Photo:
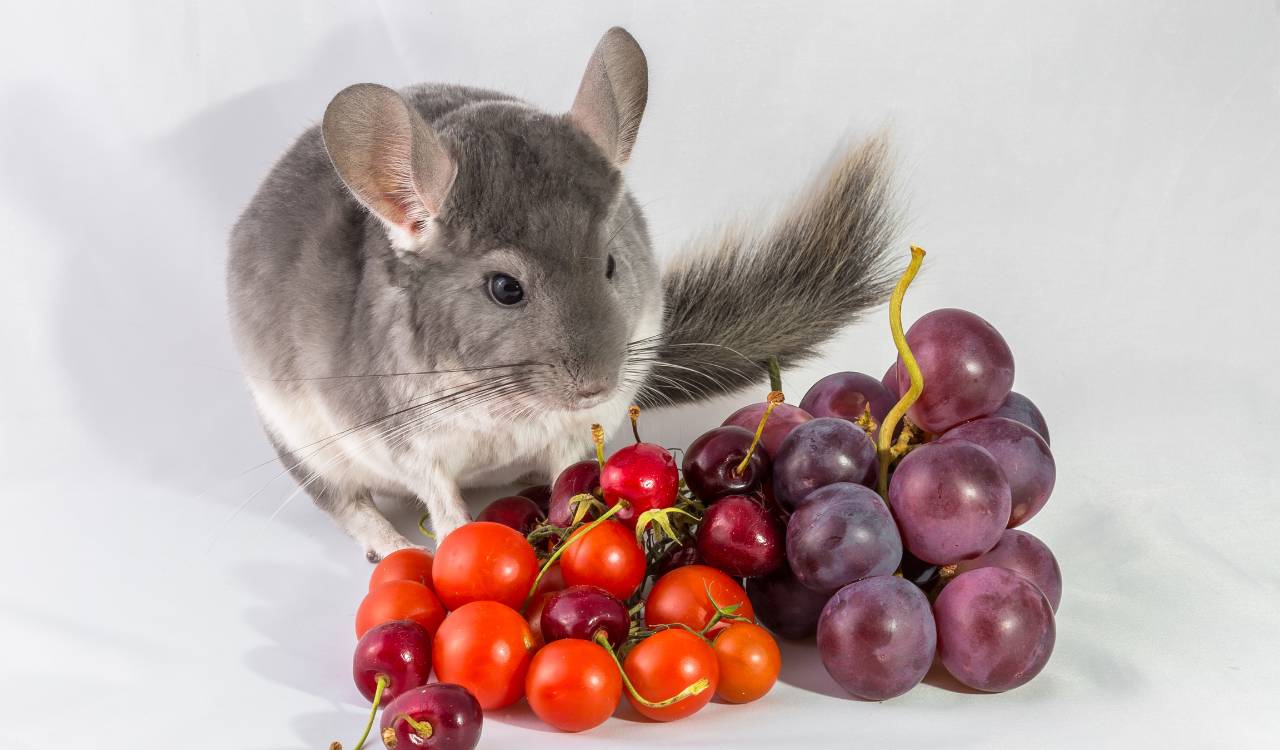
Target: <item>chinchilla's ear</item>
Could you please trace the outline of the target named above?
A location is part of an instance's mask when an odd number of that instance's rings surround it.
[[[626,162],[634,145],[647,100],[648,77],[646,57],[636,41],[625,29],[614,27],[607,31],[598,44],[590,60],[569,115],[572,121],[591,138],[614,164],[620,166]]]
[[[341,179],[356,198],[383,221],[393,242],[404,247],[411,246],[431,217],[439,216],[457,171],[456,164],[440,143],[438,136],[419,114],[411,108],[397,92],[384,86],[366,83],[350,86],[335,96],[325,111],[322,127],[324,145]]]

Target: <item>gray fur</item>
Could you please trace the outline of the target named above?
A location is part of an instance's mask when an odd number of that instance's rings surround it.
[[[409,544],[373,506],[372,492],[418,498],[442,535],[468,520],[458,487],[501,481],[507,468],[533,468],[546,477],[588,451],[590,422],[618,425],[631,401],[670,402],[686,399],[690,389],[725,391],[760,380],[759,363],[774,352],[788,360],[803,357],[860,309],[880,301],[886,289],[881,255],[889,224],[875,146],[854,152],[807,201],[757,243],[726,234],[716,253],[686,257],[661,281],[642,212],[624,184],[619,167],[627,159],[648,89],[643,56],[629,35],[611,29],[593,57],[572,113],[548,115],[508,95],[458,86],[422,85],[398,93],[367,84],[342,92],[326,114],[325,127],[307,130],[271,171],[233,230],[227,278],[233,331],[266,431],[302,487],[376,558]],[[527,298],[515,308],[498,305],[487,293],[488,276],[501,271],[520,279]],[[605,276],[610,255],[617,265],[612,278]]]
[[[875,137],[839,155],[822,176],[771,226],[764,229],[732,226],[694,253],[686,253],[663,274],[666,311],[663,341],[654,354],[670,366],[662,369],[663,381],[647,383],[640,397],[648,405],[671,404],[734,391],[761,381],[768,358],[775,355],[784,365],[797,363],[816,354],[820,346],[867,309],[885,301],[897,278],[885,258],[900,223],[891,196],[885,139]]]

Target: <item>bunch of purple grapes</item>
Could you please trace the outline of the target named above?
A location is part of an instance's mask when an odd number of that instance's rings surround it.
[[[1055,557],[1039,539],[1017,528],[1042,510],[1054,486],[1055,470],[1046,422],[1032,401],[1012,390],[1015,361],[1005,339],[985,320],[964,310],[942,309],[923,316],[907,331],[906,342],[922,373],[925,386],[892,436],[890,453],[877,449],[880,427],[911,382],[901,357],[881,379],[854,372],[835,373],[818,381],[797,405],[765,403],[746,406],[689,445],[681,467],[688,490],[707,506],[692,548],[683,551],[680,563],[701,561],[743,578],[758,618],[778,635],[796,640],[816,635],[822,660],[831,676],[853,696],[879,701],[904,693],[922,680],[936,658],[959,682],[982,691],[1003,691],[1025,684],[1043,669],[1055,642],[1054,614],[1061,596],[1061,576]],[[885,497],[876,492],[884,454],[888,476]],[[768,409],[757,444],[752,440]]]

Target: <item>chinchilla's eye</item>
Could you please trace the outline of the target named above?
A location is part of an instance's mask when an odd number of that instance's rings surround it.
[[[613,256],[610,253],[607,258],[606,269],[606,279],[612,279],[615,269],[615,261]]]
[[[490,277],[488,286],[491,297],[498,303],[505,306],[512,306],[520,303],[524,298],[523,288],[518,280],[507,274],[497,273]]]

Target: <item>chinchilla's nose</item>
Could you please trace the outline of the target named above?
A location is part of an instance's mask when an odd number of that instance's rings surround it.
[[[583,400],[594,400],[599,398],[609,392],[612,389],[609,383],[602,379],[600,380],[594,380],[580,385],[577,392],[577,396]]]

